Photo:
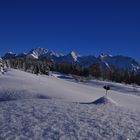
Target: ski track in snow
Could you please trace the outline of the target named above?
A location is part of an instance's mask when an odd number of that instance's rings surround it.
[[[127,94],[113,90],[109,92],[109,98],[104,100],[106,103],[102,103],[98,105],[94,104],[94,101],[103,96],[105,91],[102,87],[97,87],[93,85],[85,85],[80,83],[70,82],[66,80],[57,78],[52,76],[48,76],[40,75],[39,76],[17,70],[12,69],[4,75],[0,75],[0,140],[57,140],[61,139],[62,140],[126,140],[128,137],[131,140],[140,140],[140,96],[135,95]]]

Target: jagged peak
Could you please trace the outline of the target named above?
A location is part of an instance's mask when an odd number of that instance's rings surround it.
[[[79,56],[80,58],[80,55],[73,51],[72,51],[67,55],[73,58],[76,63],[77,60]]]
[[[53,55],[57,57],[64,56],[63,54],[55,52],[55,51],[50,50],[49,52],[48,50],[48,54]]]
[[[71,55],[73,57],[80,57],[80,55],[74,51],[72,51],[67,55]]]
[[[99,58],[112,57],[114,57],[110,54],[101,53],[99,56]]]
[[[10,51],[5,54],[8,54],[14,55],[16,54],[11,51]]]
[[[14,53],[10,51],[11,52],[7,52],[5,55],[5,56],[7,55],[10,56],[8,55],[12,56],[16,56],[16,53]]]
[[[30,58],[30,55],[32,57],[39,58],[41,56],[46,54],[47,52],[48,54],[48,49],[39,47],[35,48],[30,51],[29,52],[28,54]]]
[[[46,52],[47,54],[48,50],[49,49],[38,47],[33,49],[29,52]]]

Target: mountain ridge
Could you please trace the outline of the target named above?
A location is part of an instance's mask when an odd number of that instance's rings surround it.
[[[128,56],[118,55],[114,56],[106,54],[102,54],[97,57],[96,57],[93,55],[82,56],[77,53],[73,51],[72,51],[66,55],[44,48],[39,47],[34,49],[33,49],[26,53],[14,54],[16,53],[9,52],[5,54],[2,58],[4,59],[8,59],[20,57],[24,57],[28,59],[37,59],[46,58],[51,59],[56,63],[62,63],[60,62],[69,63],[76,63],[84,67],[89,67],[95,64],[99,64],[101,67],[109,69],[113,67],[113,68],[121,70],[126,70],[136,72],[140,72],[140,62],[137,61],[133,58]]]

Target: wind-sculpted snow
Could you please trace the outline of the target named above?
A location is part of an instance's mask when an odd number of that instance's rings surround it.
[[[19,100],[28,99],[37,99],[35,98],[40,99],[50,99],[50,97],[46,95],[40,94],[34,94],[27,91],[29,90],[18,90],[20,91],[16,90],[4,89],[1,91],[0,92],[0,102],[3,101]]]
[[[140,137],[140,112],[134,112],[115,105],[114,104],[90,105],[83,104],[62,102],[61,100],[47,99],[49,100],[43,100],[37,99],[39,100],[24,100],[18,101],[0,102],[0,139],[5,140],[48,140],[46,139],[55,140],[103,140],[126,140],[128,137],[132,140],[138,140]]]

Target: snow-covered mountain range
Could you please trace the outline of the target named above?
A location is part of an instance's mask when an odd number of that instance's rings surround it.
[[[126,70],[131,71],[140,72],[140,63],[134,59],[130,57],[119,55],[115,56],[102,54],[98,57],[93,56],[95,55],[85,56],[81,56],[75,52],[73,51],[66,55],[61,54],[54,51],[49,50],[45,48],[37,48],[33,49],[27,53],[23,53],[17,54],[10,52],[6,53],[3,57],[4,59],[8,59],[18,57],[24,57],[28,59],[37,59],[46,58],[51,59],[55,62],[58,63],[62,62],[69,63],[75,63],[79,64],[84,67],[88,67],[94,64],[98,64],[103,68],[113,68],[121,70]]]

